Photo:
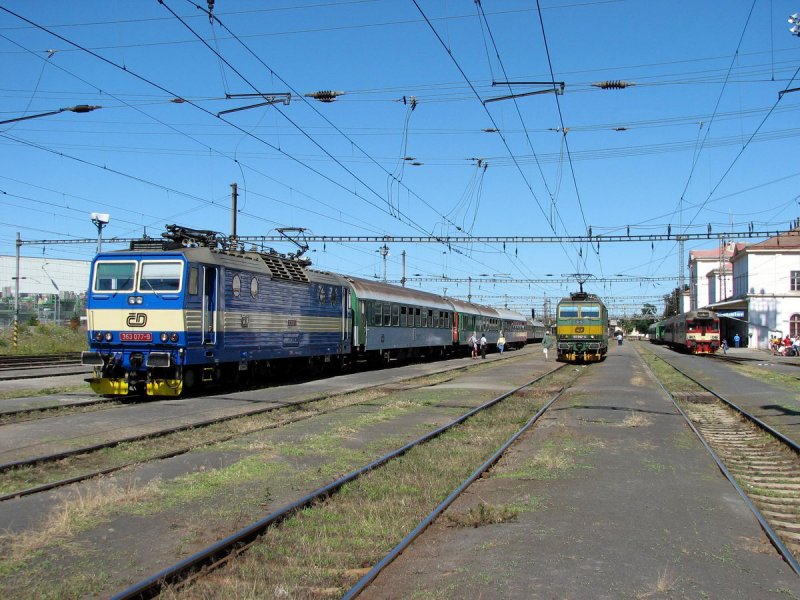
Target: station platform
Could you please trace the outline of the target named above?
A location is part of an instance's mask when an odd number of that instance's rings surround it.
[[[637,598],[780,599],[800,597],[800,580],[771,545],[752,513],[647,370],[633,344],[611,345],[607,361],[591,366],[540,423],[523,436],[490,473],[470,487],[413,545],[381,574],[362,597],[369,598],[437,598],[604,599]],[[506,522],[467,528],[458,524],[468,512],[482,505],[516,511],[516,517]]]

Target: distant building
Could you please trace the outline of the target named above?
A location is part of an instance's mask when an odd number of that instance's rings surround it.
[[[730,260],[733,290],[724,298],[720,293],[717,300],[710,299],[705,305],[720,314],[721,335],[730,339],[737,333],[751,347],[768,348],[770,336],[800,335],[800,225],[788,232],[751,245],[735,244]],[[728,274],[722,271],[714,277],[723,278]],[[703,300],[698,296],[698,304],[703,307]]]
[[[743,248],[744,244],[729,243],[720,248],[709,250],[698,250],[690,251],[689,258],[689,269],[690,279],[689,302],[685,307],[686,311],[698,309],[731,296],[733,291],[730,260],[737,248]]]
[[[41,257],[20,257],[19,274],[19,301],[20,319],[24,321],[34,318],[40,321],[62,322],[76,315],[84,314],[84,300],[89,280],[90,260],[72,260]],[[14,320],[14,299],[16,279],[16,256],[0,256],[0,326],[7,326]]]

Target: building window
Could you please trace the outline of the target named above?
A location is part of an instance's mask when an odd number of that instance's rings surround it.
[[[790,271],[790,291],[800,291],[800,271]]]
[[[800,334],[800,314],[795,314],[790,317],[789,326],[790,332],[790,336],[794,338]]]

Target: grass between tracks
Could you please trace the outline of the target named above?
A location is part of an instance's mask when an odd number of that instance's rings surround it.
[[[403,388],[419,389],[447,382],[464,373],[464,368],[414,378],[386,388],[376,388],[333,396],[307,399],[307,403],[283,407],[257,415],[241,417],[203,427],[184,430],[156,438],[121,444],[94,452],[71,457],[52,463],[45,463],[17,468],[0,474],[0,494],[8,494],[36,486],[118,466],[147,462],[167,453],[207,446],[256,431],[278,427],[348,406],[372,402],[388,396]],[[483,364],[468,367],[470,372],[478,372],[491,366]],[[431,391],[425,403],[430,404],[436,403],[435,392]],[[98,443],[98,439],[84,439],[87,445]],[[77,408],[66,412],[80,412]]]
[[[390,388],[377,388],[323,399],[301,406],[289,406],[263,415],[233,420],[221,425],[234,433],[227,442],[210,446],[221,437],[189,439],[197,446],[204,439],[217,466],[165,480],[155,479],[143,484],[135,475],[101,478],[64,493],[47,518],[23,531],[0,532],[0,598],[13,589],[15,597],[77,598],[88,594],[108,578],[96,564],[80,570],[80,575],[49,581],[66,564],[92,563],[92,552],[79,541],[82,534],[112,521],[112,532],[116,517],[168,519],[181,545],[205,543],[214,527],[230,532],[231,522],[248,522],[274,499],[272,490],[298,490],[312,482],[314,488],[395,447],[437,425],[422,421],[395,434],[391,420],[437,404],[442,391],[432,386],[462,375],[464,368],[405,381]],[[79,461],[84,468],[87,460],[117,464],[130,460],[147,461],[154,451],[149,444],[165,442],[163,438],[110,449],[104,458],[97,453],[50,467],[50,474],[65,479],[67,465]],[[248,434],[324,413],[332,413],[328,418],[294,433],[288,428],[268,437]],[[210,427],[186,432],[169,442],[186,442],[185,435],[220,433]],[[461,413],[462,408],[444,406],[431,413],[431,417]],[[360,442],[359,438],[371,426],[379,432]],[[467,369],[470,373],[490,367],[483,365]],[[41,469],[27,469],[27,480]],[[362,406],[340,412],[333,411],[355,405]],[[356,442],[356,449],[347,448],[351,439]],[[291,498],[279,498],[281,506]],[[299,434],[299,442],[288,442]]]
[[[343,487],[339,494],[302,511],[281,524],[272,528],[242,556],[226,567],[214,572],[187,590],[166,592],[165,597],[309,598],[338,597],[418,524],[423,518],[506,440],[524,424],[553,392],[531,389],[506,400],[437,438],[413,449],[403,456]],[[507,509],[496,507],[472,517],[477,522],[508,519],[524,507],[514,506]],[[550,385],[563,385],[574,380],[576,371],[565,370],[548,377]]]
[[[184,430],[156,438],[121,444],[94,452],[67,458],[53,463],[45,463],[17,468],[0,474],[0,494],[8,494],[35,486],[117,466],[148,461],[165,454],[191,448],[198,448],[225,441],[230,438],[265,429],[274,428],[348,406],[375,401],[392,393],[390,389],[375,388],[367,390],[312,400],[304,404],[282,407],[262,414],[238,418],[198,428]],[[457,375],[454,371],[411,380],[403,384],[418,388],[448,381]],[[85,439],[86,444],[96,444],[98,440]]]

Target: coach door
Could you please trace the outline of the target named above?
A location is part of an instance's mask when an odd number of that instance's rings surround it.
[[[216,344],[216,336],[217,330],[216,321],[217,301],[218,303],[217,290],[217,268],[208,266],[203,266],[203,297],[202,318],[203,344],[212,345]]]

